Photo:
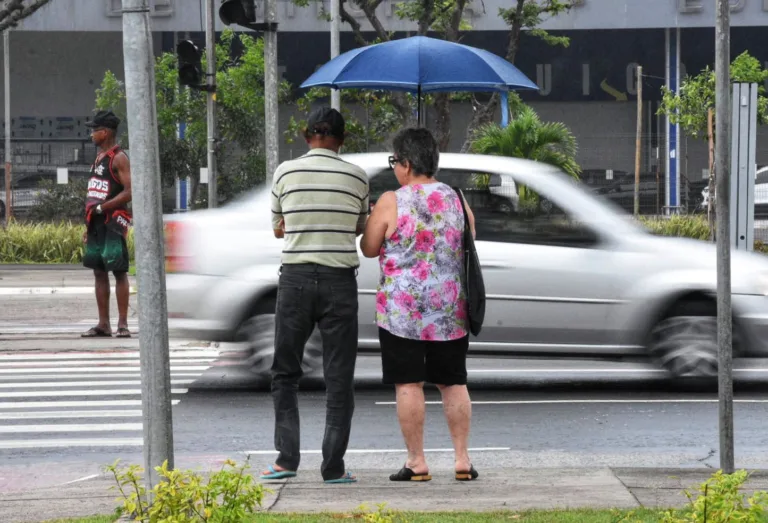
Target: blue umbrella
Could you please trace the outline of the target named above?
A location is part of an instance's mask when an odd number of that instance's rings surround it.
[[[417,94],[420,106],[422,93],[466,91],[479,92],[501,92],[504,106],[502,113],[504,120],[508,113],[506,104],[508,90],[527,89],[537,89],[539,87],[513,65],[499,56],[484,50],[444,40],[420,36],[415,36],[360,48],[344,53],[322,66],[302,84],[302,88],[323,86],[338,89],[349,88],[377,89],[413,92]]]

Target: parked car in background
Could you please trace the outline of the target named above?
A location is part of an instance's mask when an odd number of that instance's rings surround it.
[[[483,332],[470,340],[470,354],[542,357],[648,358],[675,376],[717,374],[716,266],[714,246],[699,241],[654,236],[614,205],[553,168],[537,162],[510,158],[442,153],[438,178],[463,189],[475,213],[477,233],[476,245],[485,276],[488,302]],[[172,334],[212,341],[241,341],[251,346],[254,373],[266,375],[273,355],[275,301],[282,242],[274,238],[270,222],[269,189],[262,187],[221,208],[165,216],[168,306]],[[757,254],[734,252],[732,276],[735,351],[739,355],[765,355],[768,350],[768,260]],[[359,271],[360,351],[378,351],[378,338],[374,318],[376,288],[379,275],[378,261],[362,258]],[[399,187],[383,153],[346,156],[370,175],[372,204],[382,193]],[[310,369],[321,365],[321,341],[316,332],[307,345],[304,363]]]

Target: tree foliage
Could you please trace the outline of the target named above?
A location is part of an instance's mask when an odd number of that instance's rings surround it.
[[[217,72],[217,134],[216,154],[218,170],[218,193],[221,201],[226,201],[265,180],[264,131],[264,74],[263,41],[245,34],[238,34],[225,29],[216,48]],[[206,93],[178,87],[177,55],[169,52],[157,57],[155,65],[158,131],[160,150],[161,178],[164,186],[171,186],[177,178],[191,177],[193,201],[199,206],[207,205],[207,193],[198,191],[199,171],[207,162]],[[111,109],[125,121],[126,113],[124,85],[112,71],[107,71],[101,85],[96,92],[96,109]],[[283,100],[289,96],[289,84],[283,83],[280,87],[280,96]],[[178,137],[178,123],[186,123],[184,139]],[[123,133],[122,144],[128,148],[127,133]],[[207,65],[203,57],[203,71]]]
[[[678,93],[674,93],[666,87],[662,87],[663,101],[657,113],[667,115],[673,124],[679,124],[684,131],[691,137],[699,139],[708,139],[708,111],[715,108],[715,75],[713,70],[707,67],[695,76],[689,76],[682,82]],[[745,51],[733,60],[730,66],[730,75],[733,82],[758,83],[758,123],[762,125],[768,123],[768,99],[766,95],[765,82],[768,78],[768,70],[764,69],[758,60]]]
[[[400,19],[415,22],[417,35],[429,34],[454,42],[460,42],[462,33],[471,29],[466,9],[473,0],[414,0],[397,3],[395,12]],[[539,27],[545,20],[569,10],[574,2],[563,0],[513,0],[513,7],[500,9],[499,14],[510,27],[505,58],[513,64],[517,54],[522,32],[527,31],[553,45],[569,45],[569,38],[553,36]],[[455,101],[472,100],[474,111],[463,150],[467,150],[472,131],[482,125],[491,121],[498,107],[498,96],[486,97],[482,102],[476,97],[467,93],[441,93],[425,97],[424,107],[434,107],[434,130],[441,150],[447,149],[451,136],[451,104]],[[376,12],[383,0],[349,0],[350,3],[361,10],[374,31],[374,39],[368,39],[360,23],[350,14],[342,2],[340,13],[342,21],[350,26],[359,45],[363,46],[392,40],[394,36],[383,24]],[[396,126],[413,125],[415,121],[415,99],[411,95],[390,92],[377,94],[374,101],[375,111],[400,116]],[[367,139],[369,144],[377,144],[387,141],[391,135],[391,129],[387,127],[380,130],[384,133]],[[305,106],[323,96],[328,96],[329,89],[311,91],[305,95]],[[304,6],[309,5],[309,0],[293,0],[297,5]],[[348,96],[348,103],[355,103],[359,95],[353,94]],[[353,121],[360,117],[350,114]],[[342,101],[345,95],[342,89]]]
[[[34,14],[36,11],[50,2],[50,0],[2,0],[0,3],[0,32],[9,28],[16,27],[20,21]]]
[[[504,156],[534,160],[557,167],[573,178],[578,179],[581,173],[581,169],[576,161],[578,151],[577,140],[570,130],[562,122],[542,122],[536,112],[529,106],[522,104],[515,111],[514,118],[505,129],[494,123],[485,124],[475,133],[471,146],[472,153]]]

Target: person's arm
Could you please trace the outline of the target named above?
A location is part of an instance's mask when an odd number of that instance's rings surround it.
[[[461,197],[463,201],[463,204],[469,223],[473,238],[476,238],[475,218],[473,213],[464,196],[462,192]]]
[[[367,221],[364,234],[361,240],[361,250],[364,256],[371,258],[377,257],[385,240],[387,230],[392,224],[392,216],[397,214],[397,202],[395,193],[390,191],[383,194],[378,200],[370,216]]]
[[[274,236],[279,239],[284,238],[285,230],[285,221],[282,213],[282,209],[278,184],[279,180],[278,172],[276,172],[274,178],[275,182],[271,190],[272,227],[273,227]]]
[[[103,212],[109,212],[116,209],[122,208],[132,200],[132,188],[130,162],[125,153],[119,153],[113,158],[112,165],[113,169],[120,184],[123,185],[123,190],[110,200],[108,200],[101,204],[101,208]]]
[[[364,198],[361,203],[361,212],[357,223],[356,230],[356,234],[357,236],[361,235],[365,231],[366,225],[370,211],[369,194],[368,188],[366,185],[366,194]]]

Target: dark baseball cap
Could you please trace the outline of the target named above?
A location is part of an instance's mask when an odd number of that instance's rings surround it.
[[[117,129],[121,121],[112,111],[98,111],[94,117],[93,120],[85,123],[86,126],[92,128],[102,128]]]
[[[325,106],[314,111],[309,115],[307,123],[307,133],[311,135],[314,134],[324,134],[334,136],[338,138],[344,138],[345,134],[345,122],[343,117],[339,111],[330,107]]]

